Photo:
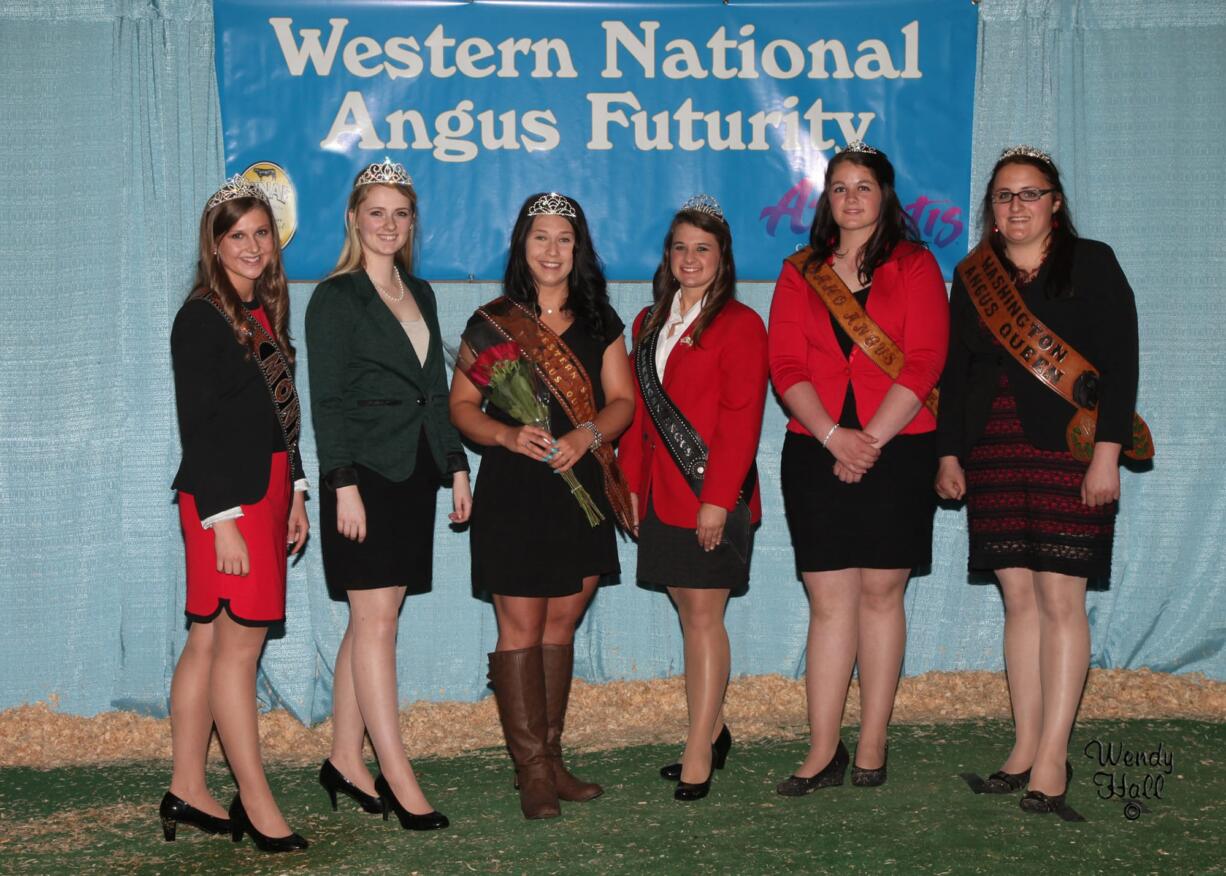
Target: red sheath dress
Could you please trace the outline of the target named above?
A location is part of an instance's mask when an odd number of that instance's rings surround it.
[[[187,591],[185,612],[190,622],[207,623],[213,621],[224,606],[232,619],[244,625],[264,626],[285,620],[288,517],[292,495],[292,486],[287,452],[279,451],[272,454],[268,488],[262,499],[253,505],[241,505],[243,516],[235,521],[247,546],[250,568],[248,576],[230,575],[217,571],[214,530],[202,528],[194,497],[183,491],[179,492],[179,514],[185,540]],[[267,316],[262,307],[249,311],[271,332]]]

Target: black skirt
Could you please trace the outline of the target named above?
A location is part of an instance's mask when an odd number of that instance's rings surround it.
[[[329,592],[333,599],[345,601],[347,591],[403,586],[409,595],[429,592],[431,588],[436,499],[441,479],[424,434],[418,442],[418,454],[412,475],[404,481],[393,482],[365,466],[355,465],[359,480],[358,487],[366,515],[366,539],[360,543],[346,538],[337,531],[337,508],[335,491],[325,487],[321,489],[320,522],[323,564]]]
[[[781,474],[785,511],[799,572],[831,571],[850,568],[907,569],[930,565],[935,498],[934,483],[937,464],[935,433],[896,436],[883,450],[878,460],[857,484],[845,484],[833,474],[834,456],[812,437],[788,431],[782,455]]]
[[[732,595],[741,595],[748,589],[749,573],[749,556],[752,552],[753,530],[751,526],[748,553],[743,559],[726,540],[710,552],[703,550],[697,540],[695,529],[668,525],[659,520],[650,501],[645,519],[640,523],[638,542],[637,578],[639,585],[647,589],[658,590],[669,587],[697,589],[729,589]]]

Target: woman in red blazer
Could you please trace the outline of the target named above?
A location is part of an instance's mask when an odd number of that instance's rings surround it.
[[[662,777],[678,782],[675,799],[696,800],[707,795],[713,770],[722,767],[732,740],[722,719],[724,695],[730,667],[730,648],[723,618],[729,595],[747,588],[753,522],[760,520],[760,497],[754,465],[767,387],[766,331],[759,315],[735,299],[735,270],[730,229],[717,203],[707,195],[689,200],[673,219],[665,239],[663,256],[653,282],[654,306],[643,311],[634,322],[636,395],[635,419],[619,444],[619,461],[628,482],[639,526],[638,581],[649,589],[666,589],[679,613],[683,631],[689,730],[682,762],[661,768]],[[670,452],[652,415],[653,402],[663,392],[699,439],[686,441],[688,479]]]
[[[797,562],[810,602],[806,681],[811,736],[809,753],[797,772],[778,786],[779,794],[796,797],[824,786],[841,785],[850,757],[840,738],[841,719],[852,669],[858,662],[861,691],[861,728],[852,782],[861,786],[881,785],[886,779],[886,735],[905,644],[904,589],[912,568],[930,563],[934,503],[929,486],[936,471],[935,416],[923,403],[941,376],[948,336],[948,304],[940,268],[919,239],[894,190],[894,171],[883,152],[853,142],[829,163],[801,270],[836,274],[866,313],[903,353],[902,371],[892,378],[844,330],[794,261],[785,262],[775,290],[770,317],[770,366],[774,385],[791,415],[780,466],[785,508]]]

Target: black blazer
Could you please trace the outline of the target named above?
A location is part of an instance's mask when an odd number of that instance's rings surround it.
[[[193,495],[201,519],[232,507],[258,502],[267,492],[272,453],[287,450],[276,412],[257,361],[238,343],[226,319],[207,301],[197,298],[184,303],[175,319],[170,337],[182,455],[182,461],[171,487]],[[305,477],[300,460],[295,453],[293,480]]]
[[[305,323],[311,410],[321,478],[333,488],[354,482],[351,468],[356,462],[393,481],[404,481],[414,472],[419,436],[424,435],[439,471],[448,474],[469,469],[458,432],[450,423],[448,403],[449,389],[435,295],[428,283],[401,272],[401,276],[416,301],[431,335],[424,365],[419,361],[407,334],[380,297],[365,272],[360,270],[327,279],[315,288],[307,310]]]
[[[1131,427],[1138,382],[1138,332],[1134,295],[1110,247],[1103,243],[1082,238],[1075,241],[1071,297],[1047,299],[1042,289],[1050,266],[1045,263],[1035,280],[1019,289],[1030,311],[1096,366],[1100,374],[1096,441],[1120,443],[1126,450],[1132,446]],[[1068,450],[1064,432],[1075,408],[1023,368],[994,339],[983,324],[960,278],[955,275],[950,299],[950,348],[941,382],[937,435],[939,454],[965,458],[980,437],[987,422],[1001,369],[1006,372],[1026,438],[1036,447],[1047,450]]]

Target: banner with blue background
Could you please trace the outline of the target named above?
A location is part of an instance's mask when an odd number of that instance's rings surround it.
[[[277,208],[289,278],[308,282],[329,274],[342,244],[345,200],[358,170],[387,156],[406,165],[421,201],[416,272],[429,280],[498,279],[503,271],[510,228],[523,198],[540,190],[562,191],[582,202],[611,280],[647,280],[653,275],[671,214],[690,195],[705,191],[721,201],[733,230],[739,274],[743,279],[773,279],[783,258],[805,243],[827,161],[849,140],[862,139],[887,152],[897,171],[897,191],[949,277],[972,234],[969,178],[976,28],[976,8],[965,0],[832,0],[724,3],[719,0],[668,2],[371,2],[215,0],[217,62],[227,167],[262,184]]]

